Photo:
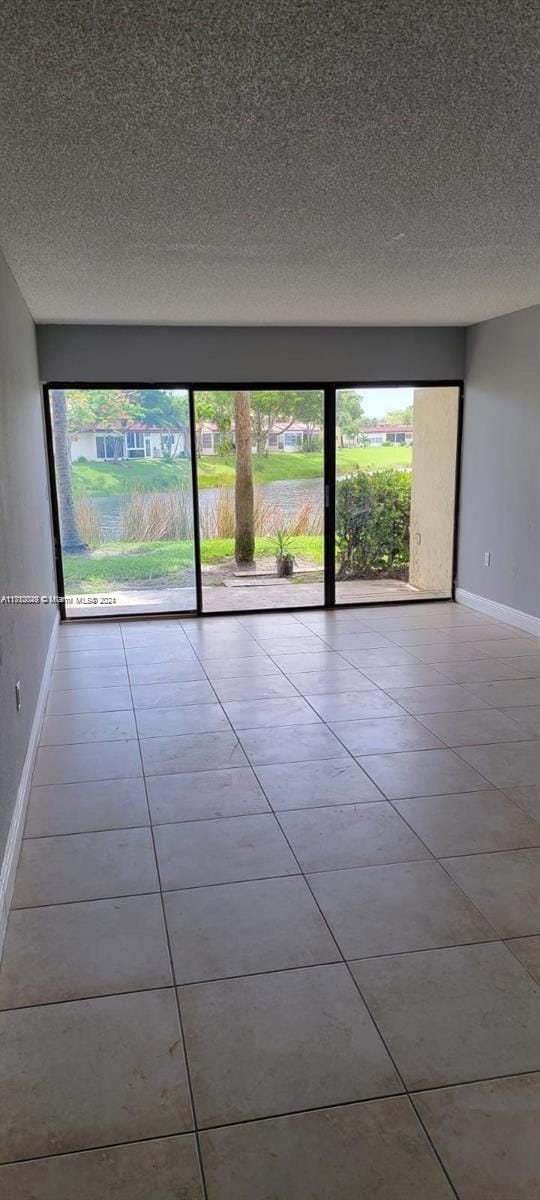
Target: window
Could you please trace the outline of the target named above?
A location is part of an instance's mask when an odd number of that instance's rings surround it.
[[[109,434],[105,435],[96,435],[96,458],[103,460],[112,460],[124,457],[124,439],[123,434]]]
[[[129,431],[127,434],[127,448],[128,458],[138,458],[145,457],[144,440],[143,433],[139,431]]]
[[[202,431],[202,446],[203,450],[212,450],[213,446],[213,436],[211,431]]]

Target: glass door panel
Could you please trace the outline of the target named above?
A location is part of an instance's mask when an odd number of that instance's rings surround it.
[[[324,392],[320,390],[257,390],[194,391],[202,583],[203,612],[229,612],[311,606],[324,604]]]
[[[336,491],[335,526],[336,604],[349,604],[448,598],[452,597],[456,478],[459,414],[459,387],[356,387],[336,391]]]
[[[48,394],[67,617],[196,611],[196,590],[190,412],[187,389],[71,389],[49,389]]]

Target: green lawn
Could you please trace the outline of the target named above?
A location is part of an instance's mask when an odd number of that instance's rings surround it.
[[[182,584],[185,571],[193,567],[193,544],[189,542],[164,542],[110,543],[100,547],[99,551],[87,556],[64,556],[63,562],[66,591],[71,594],[100,592],[114,590],[116,586],[177,586]],[[291,553],[319,565],[323,563],[323,536],[306,536],[292,539]],[[203,565],[222,562],[234,556],[234,543],[231,538],[202,542],[201,555]],[[276,554],[272,537],[256,538],[256,558],[270,557]]]
[[[170,463],[159,460],[133,460],[119,465],[102,462],[74,464],[72,469],[75,496],[88,498],[129,493],[136,490],[165,492],[190,484],[190,464],[186,459]],[[253,471],[255,484],[285,479],[314,478],[323,476],[323,453],[295,453],[275,452],[262,459],[253,456]],[[373,470],[399,466],[412,466],[412,450],[410,446],[378,446],[337,451],[337,475],[344,475],[358,468]],[[197,464],[199,488],[234,485],[235,474],[234,457],[211,457],[199,457]]]

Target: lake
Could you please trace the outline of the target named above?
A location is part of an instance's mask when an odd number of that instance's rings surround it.
[[[293,518],[302,504],[308,500],[319,503],[322,510],[324,493],[323,477],[317,478],[282,480],[256,485],[256,491],[262,498],[263,502],[281,508],[286,520]],[[122,506],[126,497],[118,496],[94,497],[92,502],[99,516],[103,538],[106,542],[120,539]],[[213,508],[223,489],[217,488],[199,489],[199,509],[201,514]],[[168,493],[156,493],[165,497]]]

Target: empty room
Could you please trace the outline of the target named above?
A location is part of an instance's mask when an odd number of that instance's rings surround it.
[[[0,1196],[12,1200],[540,1200],[540,194],[539,145],[540,21],[528,0],[4,0],[0,20]]]

